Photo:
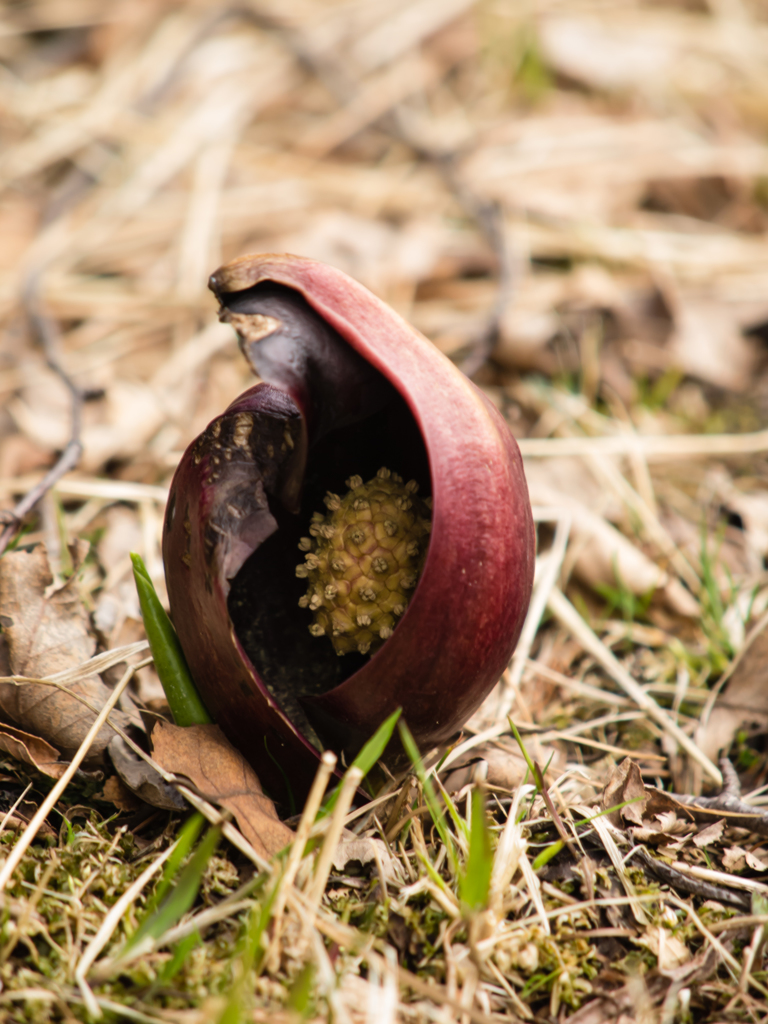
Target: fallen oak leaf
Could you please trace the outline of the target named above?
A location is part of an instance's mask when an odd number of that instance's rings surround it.
[[[0,620],[6,644],[11,675],[42,679],[69,670],[91,658],[95,650],[95,639],[90,635],[88,616],[77,591],[74,576],[60,589],[50,592],[53,579],[44,546],[39,545],[32,549],[7,552],[0,562]],[[95,673],[80,678],[68,685],[68,690],[34,683],[0,683],[0,711],[19,727],[42,738],[59,749],[64,757],[78,749],[97,715],[77,699],[77,694],[98,709],[106,703],[111,691]],[[101,759],[104,750],[114,734],[111,728],[104,726],[94,741],[86,760],[91,762]],[[112,713],[112,722],[124,729],[135,719],[116,708]]]
[[[605,811],[617,807],[608,816],[615,826],[625,828],[635,843],[661,844],[670,839],[677,839],[681,836],[690,837],[694,827],[694,818],[689,809],[665,793],[644,784],[638,765],[628,757],[614,768],[602,795],[602,806]]]
[[[205,798],[219,804],[233,814],[243,835],[260,855],[270,857],[292,842],[296,834],[279,819],[273,802],[264,794],[258,777],[243,756],[230,744],[217,725],[212,724],[181,727],[160,720],[152,730],[153,759],[162,767],[176,775],[186,777]]]
[[[621,819],[640,826],[647,825],[655,829],[670,829],[675,827],[675,817],[688,825],[695,820],[694,808],[683,803],[672,795],[644,783],[638,764],[626,757],[612,772],[602,796],[602,807],[606,810],[624,802],[628,804],[608,816],[614,824],[621,825]],[[715,820],[715,815],[710,815],[707,821]]]
[[[731,811],[723,807],[723,802],[718,798],[688,797],[678,794],[670,794],[644,784],[637,764],[628,758],[614,768],[603,793],[601,803],[604,811],[628,801],[632,801],[607,815],[615,826],[628,828],[638,841],[648,841],[652,832],[661,837],[690,829],[692,824],[707,826],[723,821],[725,827],[741,828],[759,835],[768,835],[768,815],[740,810],[749,806],[734,797],[733,801],[740,809]],[[714,804],[709,806],[693,803],[696,799]]]
[[[651,827],[656,831],[659,836],[676,837],[682,835],[691,835],[692,823],[688,816],[682,819],[677,815],[677,808],[671,808],[655,814],[650,817]]]
[[[59,779],[67,767],[66,763],[59,762],[59,751],[44,740],[7,724],[2,724],[0,728],[0,749],[16,759],[32,766],[52,778]]]
[[[768,835],[768,816],[762,813],[748,814],[750,813],[733,812],[717,808],[702,807],[679,799],[679,795],[662,794],[668,799],[672,801],[677,805],[680,816],[687,814],[691,820],[699,824],[708,825],[723,818],[726,827],[743,829],[761,836]],[[649,791],[654,792],[650,786]]]

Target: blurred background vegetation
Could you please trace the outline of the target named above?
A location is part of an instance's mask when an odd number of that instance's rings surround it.
[[[370,287],[471,375],[501,409],[523,448],[532,501],[570,519],[570,540],[558,556],[557,582],[605,645],[711,758],[729,749],[759,804],[768,773],[764,739],[768,721],[762,630],[768,605],[767,356],[768,318],[768,5],[762,0],[288,0],[232,4],[186,0],[5,0],[0,21],[0,504],[11,510],[75,441],[83,454],[25,519],[25,541],[45,540],[55,576],[63,578],[83,559],[79,585],[101,646],[115,647],[144,637],[128,552],[140,551],[161,594],[164,586],[159,541],[167,487],[182,450],[252,380],[229,327],[219,324],[206,279],[220,263],[250,251],[286,251],[330,262]],[[646,721],[603,718],[581,747],[558,731],[604,714],[595,688],[614,684],[552,608],[513,680],[477,717],[478,730],[511,708],[520,723],[543,728],[599,787],[617,750],[664,751],[670,761],[645,766],[647,776],[684,793],[702,788],[702,772]],[[141,671],[135,695],[149,703],[163,698],[151,667]],[[557,549],[556,532],[545,523],[538,532],[541,553]],[[733,670],[722,704],[711,686]]]

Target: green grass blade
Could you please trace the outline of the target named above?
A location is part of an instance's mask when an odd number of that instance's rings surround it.
[[[290,991],[287,1006],[301,1021],[305,1020],[309,1017],[313,1010],[315,983],[315,964],[310,960],[304,966],[295,980]]]
[[[768,897],[754,890],[751,895],[751,914],[763,916],[768,913]],[[763,941],[768,935],[768,925],[763,925],[762,932]]]
[[[562,839],[557,839],[538,854],[532,863],[532,868],[534,872],[542,868],[566,846]]]
[[[372,737],[366,743],[353,761],[351,766],[359,768],[365,777],[379,760],[391,738],[401,713],[401,709],[397,708],[378,728]],[[318,815],[318,819],[330,813],[335,805],[341,786],[337,786],[327,798]]]
[[[185,823],[180,832],[175,848],[166,862],[162,878],[154,894],[147,904],[145,911],[144,918],[152,914],[165,896],[173,881],[181,865],[193,848],[201,832],[205,822],[204,817],[199,813],[195,813]]]
[[[465,840],[469,840],[469,831],[466,822],[461,816],[455,803],[438,778],[434,778],[445,805],[452,820],[457,833]]]
[[[476,789],[472,792],[471,813],[471,821],[469,833],[469,851],[465,868],[460,878],[460,891],[461,901],[468,911],[478,911],[487,905],[493,862],[491,839],[486,813],[484,796],[482,790]]]
[[[426,804],[429,808],[432,819],[439,836],[446,848],[451,871],[455,874],[457,869],[457,859],[454,841],[446,825],[444,808],[440,806],[431,782],[426,773],[417,745],[405,722],[400,721],[398,725],[402,744],[411,762],[422,787]]]
[[[189,861],[180,873],[174,885],[168,889],[165,896],[154,911],[144,919],[126,947],[126,952],[137,945],[145,938],[157,939],[177,923],[180,919],[192,906],[199,890],[202,877],[207,865],[217,846],[221,831],[220,827],[213,827],[207,832]]]
[[[231,990],[229,998],[217,1021],[217,1024],[244,1024],[248,1017],[246,1013],[245,1002],[251,980],[250,976],[262,947],[262,938],[269,924],[275,899],[280,887],[279,877],[263,903],[252,910],[241,949],[239,968],[236,975],[237,979]]]
[[[136,585],[146,632],[157,673],[163,688],[176,724],[180,726],[186,726],[211,723],[212,719],[206,709],[192,679],[186,660],[175,630],[159,599],[142,559],[138,554],[132,553],[131,557]]]
[[[445,880],[439,875],[432,864],[422,850],[418,850],[417,855],[428,875],[435,885],[440,889],[451,899],[453,894],[446,884]]]
[[[533,870],[536,871],[543,867],[567,845],[561,838],[552,843],[539,853],[532,863]],[[574,821],[574,827],[578,827],[589,825],[597,818],[608,815],[631,804],[637,803],[642,801],[644,797],[637,797],[606,809],[600,811],[589,818],[581,819]]]
[[[543,783],[540,770],[531,758],[526,749],[521,736],[511,717],[508,716],[508,722],[512,733],[517,742],[523,756],[533,779],[538,789],[541,790]]]
[[[150,993],[168,985],[184,965],[187,959],[194,949],[203,944],[199,931],[195,931],[180,940],[173,950],[172,958],[163,965],[158,972],[157,978],[152,987]]]

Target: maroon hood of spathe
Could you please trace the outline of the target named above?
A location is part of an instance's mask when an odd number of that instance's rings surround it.
[[[343,745],[346,734],[353,745],[368,737],[397,706],[422,749],[440,744],[454,735],[487,695],[506,666],[520,634],[532,588],[535,543],[532,519],[520,453],[511,433],[492,403],[422,336],[361,285],[330,266],[294,256],[244,256],[215,272],[210,285],[224,306],[228,298],[267,281],[293,289],[371,367],[383,376],[405,401],[419,429],[429,463],[433,503],[433,528],[423,575],[396,632],[364,666],[329,692],[309,699],[317,720],[329,724],[328,735]],[[186,503],[184,521],[167,521],[164,550],[172,612],[192,673],[213,716],[269,784],[280,789],[283,771],[304,791],[314,772],[318,754],[275,704],[244,651],[227,615],[225,557],[211,558],[211,533],[205,536],[215,479],[202,483],[199,439],[186,451],[173,482],[171,504]],[[258,366],[265,384],[249,390],[229,408],[229,416],[254,412],[279,435],[281,418],[294,439],[272,487],[283,488],[289,506],[291,485],[312,447],[317,371],[304,368],[288,341],[285,360]],[[265,506],[248,512],[246,532],[239,531],[235,547],[220,534],[231,564],[265,539],[277,525]],[[232,318],[246,353],[256,362],[246,316]],[[206,566],[198,583],[192,567],[201,561]],[[346,387],[353,403],[357,384]],[[345,390],[343,367],[336,374]],[[188,501],[196,487],[199,500]],[[335,379],[331,356],[330,383]]]

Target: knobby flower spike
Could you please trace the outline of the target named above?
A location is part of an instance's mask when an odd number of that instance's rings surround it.
[[[534,562],[533,524],[520,454],[507,426],[490,401],[435,348],[367,290],[334,268],[296,256],[247,256],[218,269],[209,283],[220,303],[220,318],[235,327],[246,358],[262,381],[243,394],[188,447],[174,477],[166,514],[163,549],[172,616],[194,680],[211,715],[251,762],[273,796],[300,795],[309,788],[322,748],[330,747],[350,758],[397,707],[422,750],[445,742],[454,736],[499,678],[517,642],[530,597]]]

